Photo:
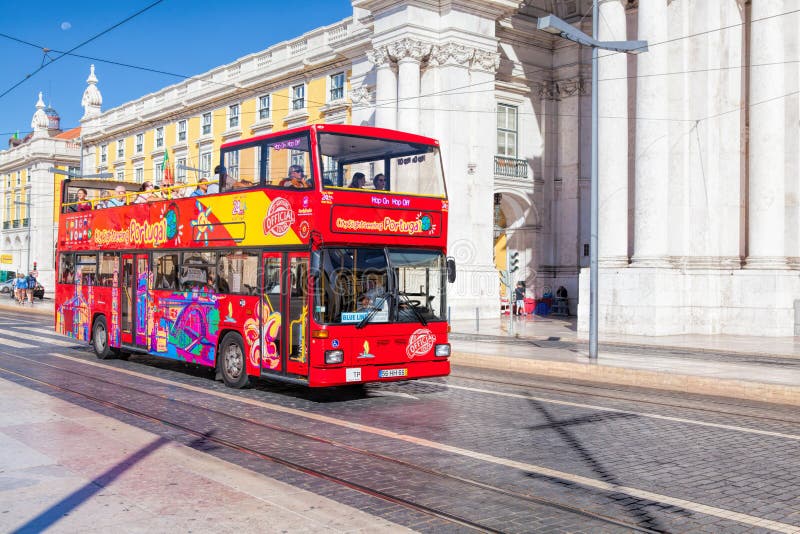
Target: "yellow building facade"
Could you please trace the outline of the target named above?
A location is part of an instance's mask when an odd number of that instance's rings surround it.
[[[332,123],[349,124],[352,119],[352,103],[349,97],[352,65],[340,55],[326,56],[318,62],[311,59],[321,51],[310,48],[310,43],[318,42],[323,50],[331,48],[330,28],[322,28],[298,38],[306,47],[297,48],[295,42],[285,42],[259,53],[241,59],[110,110],[87,113],[82,121],[87,156],[84,160],[84,173],[108,172],[116,180],[137,183],[148,181],[161,186],[164,177],[163,162],[167,157],[176,186],[185,184],[189,187],[203,177],[212,179],[214,167],[219,163],[219,149],[225,143],[313,123]],[[334,26],[338,36],[348,33],[349,20]],[[251,80],[250,86],[245,87],[244,79]]]

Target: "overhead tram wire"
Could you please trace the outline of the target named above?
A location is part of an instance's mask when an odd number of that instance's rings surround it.
[[[89,43],[138,16],[159,4],[164,0],[156,0],[156,1],[135,13],[118,22],[97,34],[82,42],[67,51],[62,53],[48,62],[43,64],[31,73],[27,75],[22,79],[2,93],[0,93],[0,98],[5,96],[17,87],[51,64],[81,47]],[[40,49],[45,50],[45,46]]]
[[[192,80],[203,80],[209,83],[231,88],[242,89],[238,85],[210,80],[206,80],[199,76],[189,76],[144,66],[135,65],[73,53],[77,46],[69,51],[63,52],[56,50],[51,50],[61,54],[57,59],[67,55],[104,63]],[[414,97],[400,98],[380,104],[359,106],[352,109],[371,109],[392,106],[404,101],[437,96],[444,96],[495,91],[494,87],[483,90],[457,93],[453,92],[490,83],[494,84],[496,80],[491,80],[442,90]],[[742,26],[744,23],[739,23],[649,44],[649,46],[656,46]],[[722,67],[651,74],[646,76],[666,76],[737,69],[744,66],[738,66]],[[655,120],[677,122],[694,122],[701,121],[741,110],[744,106],[739,107],[716,115],[698,119],[680,119],[658,118],[626,117],[635,120]],[[477,110],[437,108],[413,108],[425,111],[446,111],[474,113],[495,113],[495,110]],[[0,32],[0,36],[39,49],[45,49],[41,46]],[[790,11],[752,20],[751,23],[788,15],[800,13],[800,9]],[[571,117],[582,115],[564,114],[531,113],[521,112],[519,114],[528,114],[543,117]],[[752,67],[797,63],[797,59],[765,64],[748,65]],[[639,75],[633,76],[601,79],[597,81],[607,81],[623,79],[638,79]],[[793,92],[770,99],[771,100],[793,96],[798,92]],[[529,73],[535,74],[551,70],[543,67]],[[145,122],[142,124],[151,124],[163,122],[164,118]],[[248,89],[247,93],[255,94],[261,92],[261,89]],[[280,95],[275,92],[271,95],[290,99],[291,95]],[[308,99],[305,102],[321,105],[326,104]],[[273,108],[272,111],[289,111],[289,109]],[[159,0],[143,10],[149,9],[163,0]],[[607,57],[620,53],[614,52],[601,57]],[[123,21],[108,29],[110,30],[126,21]],[[1,135],[11,135],[15,132],[6,132]],[[765,102],[747,105],[751,107]],[[82,43],[87,43],[101,34]],[[620,117],[600,117],[610,119]],[[127,20],[139,14],[131,15]],[[183,116],[176,112],[174,116]]]

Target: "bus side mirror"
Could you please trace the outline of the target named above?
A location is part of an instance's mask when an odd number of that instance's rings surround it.
[[[453,283],[456,279],[456,263],[454,257],[449,257],[446,259],[447,273],[447,278],[449,283]]]
[[[317,278],[320,274],[321,257],[321,253],[319,250],[311,251],[309,273],[311,277]]]

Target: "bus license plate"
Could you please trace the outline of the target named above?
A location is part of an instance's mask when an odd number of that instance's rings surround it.
[[[346,382],[361,381],[361,368],[346,368]]]
[[[408,369],[390,369],[380,370],[378,374],[379,378],[399,377],[408,376]]]

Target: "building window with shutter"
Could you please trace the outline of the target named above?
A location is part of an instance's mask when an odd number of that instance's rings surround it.
[[[258,116],[259,120],[267,120],[270,116],[270,95],[264,95],[259,97],[258,102]]]
[[[344,92],[345,76],[343,72],[341,72],[330,76],[330,89],[329,100],[333,101],[338,100],[344,98]]]
[[[515,158],[517,155],[517,119],[518,107],[504,104],[498,104],[497,109],[497,154]]]
[[[305,109],[305,86],[302,84],[292,87],[292,109],[296,110]]]
[[[239,104],[235,104],[228,107],[228,123],[229,128],[237,128],[239,125]]]

